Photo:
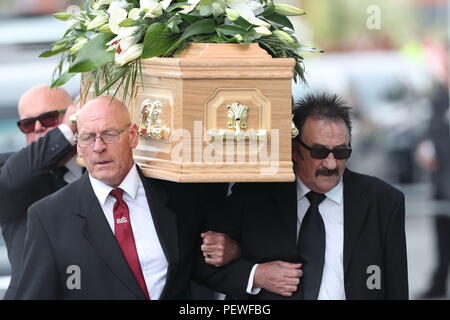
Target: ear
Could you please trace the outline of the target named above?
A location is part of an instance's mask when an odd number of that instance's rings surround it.
[[[130,127],[129,132],[130,145],[132,149],[136,148],[137,145],[139,141],[138,129],[137,125],[133,123]]]

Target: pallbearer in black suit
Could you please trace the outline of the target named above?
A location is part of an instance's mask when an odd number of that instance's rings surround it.
[[[27,146],[18,152],[0,156],[0,201],[1,205],[0,216],[0,223],[3,235],[8,251],[8,255],[11,265],[11,281],[4,298],[9,299],[14,296],[18,281],[27,220],[27,209],[32,204],[80,177],[82,173],[82,168],[75,163],[74,133],[77,127],[71,122],[70,117],[75,111],[76,107],[72,105],[72,100],[69,94],[61,88],[53,89],[46,85],[39,85],[26,91],[20,98],[18,111],[20,118],[18,126],[25,136]]]
[[[262,299],[408,299],[408,288],[406,247],[404,224],[405,214],[403,193],[377,178],[355,173],[345,168],[347,159],[351,156],[351,124],[348,108],[337,96],[320,95],[307,97],[295,104],[294,122],[300,133],[293,140],[293,159],[297,181],[290,183],[245,183],[235,185],[225,214],[218,214],[213,229],[233,235],[241,243],[242,257],[227,266],[216,269],[206,266],[202,273],[212,288],[239,298]],[[203,245],[204,255],[214,251],[216,247]]]
[[[127,108],[120,102],[110,97],[99,97],[87,103],[81,110],[77,121],[78,131],[76,136],[78,153],[84,161],[87,171],[82,178],[30,207],[26,241],[24,251],[24,265],[16,298],[23,299],[174,299],[189,298],[189,284],[194,258],[200,250],[200,239],[203,203],[201,185],[180,184],[154,179],[146,179],[133,161],[132,150],[138,144],[138,127],[131,123]]]

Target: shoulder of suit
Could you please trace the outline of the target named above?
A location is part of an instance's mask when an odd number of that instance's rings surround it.
[[[77,199],[77,191],[79,187],[83,188],[82,184],[84,179],[78,179],[55,192],[39,200],[29,207],[31,208],[40,215],[50,215],[54,212],[59,212],[56,214],[62,214],[65,212],[70,212],[70,208],[74,207],[79,201],[83,201],[83,199]]]
[[[360,189],[367,192],[383,194],[387,196],[390,195],[394,197],[404,197],[403,192],[389,183],[384,181],[377,177],[365,174],[357,173],[347,169],[345,174],[348,176],[347,182],[357,184]]]

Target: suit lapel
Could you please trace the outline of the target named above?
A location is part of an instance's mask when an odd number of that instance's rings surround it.
[[[273,184],[272,193],[275,203],[278,209],[276,213],[283,221],[286,226],[286,237],[288,237],[288,241],[296,246],[297,244],[297,193],[296,182],[276,183]]]
[[[344,183],[343,188],[344,186],[344,274],[345,274],[351,260],[353,251],[369,207],[369,200],[363,196],[364,186],[360,184],[356,178],[354,173],[346,169],[343,179]]]
[[[173,281],[176,271],[176,267],[179,263],[178,231],[176,213],[167,206],[169,199],[169,195],[166,189],[160,180],[144,177],[139,168],[137,169],[143,182],[144,187],[155,228],[164,253],[168,262],[168,269],[165,287],[164,288],[161,294],[161,299],[165,299],[168,291],[170,293],[170,287],[174,284]]]
[[[112,231],[107,221],[103,211],[96,197],[91,185],[87,174],[84,174],[78,188],[78,199],[84,199],[84,201],[80,201],[80,206],[77,214],[86,221],[83,232],[89,242],[107,266],[117,278],[135,294],[138,299],[146,299],[124,257]]]

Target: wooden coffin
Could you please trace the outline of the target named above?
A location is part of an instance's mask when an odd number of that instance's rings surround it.
[[[256,44],[244,46],[239,44],[207,44],[193,43],[177,58],[154,58],[142,60],[144,85],[138,80],[136,94],[128,105],[132,121],[139,125],[140,142],[134,152],[134,158],[146,176],[179,182],[246,182],[269,181],[294,181],[294,176],[291,155],[291,84],[295,59],[273,58]]]

